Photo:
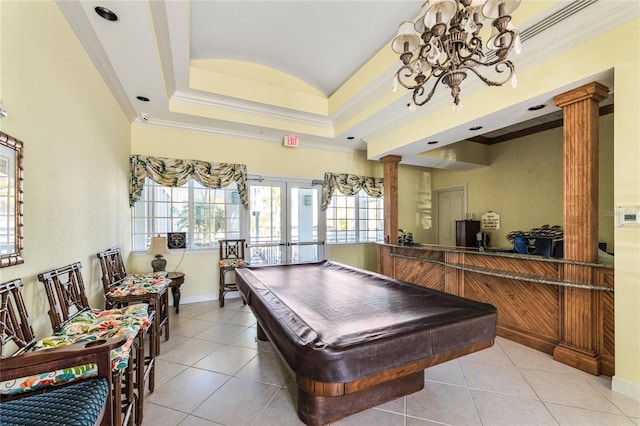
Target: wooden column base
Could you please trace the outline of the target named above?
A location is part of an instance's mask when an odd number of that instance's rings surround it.
[[[566,343],[560,343],[554,348],[553,355],[553,359],[557,361],[597,376],[601,374],[601,361],[599,356],[594,352],[588,352],[572,346]]]

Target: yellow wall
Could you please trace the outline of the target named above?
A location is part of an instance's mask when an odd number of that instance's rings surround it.
[[[346,152],[335,150],[324,150],[306,147],[294,148],[284,147],[281,143],[257,141],[192,132],[158,128],[142,125],[132,125],[132,154],[152,155],[172,158],[197,159],[206,161],[239,163],[246,164],[248,173],[274,177],[283,176],[291,178],[312,179],[322,179],[325,171],[346,172],[376,176],[382,176],[382,168],[379,162],[367,160],[364,152]]]
[[[2,2],[0,33],[1,52],[0,87],[8,118],[0,120],[2,130],[24,142],[24,264],[0,269],[0,282],[23,277],[27,308],[34,321],[35,332],[41,337],[50,330],[46,297],[42,285],[37,282],[37,274],[78,261],[83,264],[83,274],[92,306],[103,307],[103,295],[96,253],[116,243],[126,245],[130,241],[129,212],[127,196],[130,125],[97,71],[54,2]]]
[[[433,170],[433,189],[467,185],[467,212],[475,214],[477,220],[487,211],[494,211],[500,214],[501,226],[499,230],[490,230],[492,247],[508,247],[510,244],[506,237],[509,232],[516,230],[526,231],[546,224],[563,226],[563,140],[562,127],[489,146],[490,166],[466,171]],[[613,113],[600,118],[600,153],[599,158],[600,194],[600,236],[599,241],[608,243],[608,250],[613,251],[614,218],[612,214],[613,208]],[[435,243],[435,231],[425,243]]]
[[[620,33],[607,34],[608,48],[616,53],[614,90],[616,98],[614,132],[614,206],[640,207],[640,120],[640,86],[637,81],[640,71],[640,20],[636,19],[622,28]],[[640,247],[640,227],[615,228],[615,318],[616,336],[615,340],[616,370],[612,389],[640,399],[640,333],[638,327],[640,323]]]
[[[398,227],[406,232],[412,233],[414,242],[419,243],[430,242],[429,237],[433,232],[432,201],[432,172],[428,169],[421,167],[400,165],[398,172]]]

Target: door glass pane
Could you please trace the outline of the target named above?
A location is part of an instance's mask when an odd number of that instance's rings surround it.
[[[315,261],[319,260],[318,251],[318,244],[319,240],[318,229],[318,190],[314,188],[307,188],[293,187],[290,191],[290,226],[291,262],[300,262]]]
[[[282,231],[282,211],[281,207],[282,197],[282,190],[280,186],[258,185],[250,185],[250,208],[251,212],[250,223],[250,239],[248,249],[249,264],[273,264],[282,263],[283,259],[283,249],[284,245]]]

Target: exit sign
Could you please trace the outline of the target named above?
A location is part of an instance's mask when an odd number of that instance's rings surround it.
[[[299,139],[297,136],[289,135],[290,136],[285,136],[283,140],[283,145],[289,147],[299,147]]]

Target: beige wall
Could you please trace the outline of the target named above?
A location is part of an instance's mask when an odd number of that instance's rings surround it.
[[[490,245],[494,247],[506,247],[511,245],[505,236],[511,231],[518,230],[525,231],[544,225],[563,225],[563,138],[562,127],[489,146],[490,166],[464,171],[432,170],[432,182],[434,190],[455,186],[467,185],[467,212],[475,214],[477,220],[487,211],[494,211],[500,214],[501,229],[490,231],[491,237]],[[614,219],[613,214],[613,113],[600,118],[599,195],[599,216],[600,242],[606,242],[609,252],[613,250]],[[434,232],[426,242],[431,243],[436,241]]]
[[[92,306],[103,307],[103,294],[95,253],[115,243],[124,244],[127,250],[130,235],[127,193],[130,140],[130,125],[97,71],[54,2],[2,2],[0,6],[1,16],[0,34],[1,52],[0,87],[8,118],[0,120],[2,130],[24,142],[24,264],[0,269],[0,282],[23,277],[27,308],[34,321],[35,332],[41,337],[51,328],[47,314],[48,306],[42,285],[37,282],[37,274],[78,261],[83,264],[83,274]]]

